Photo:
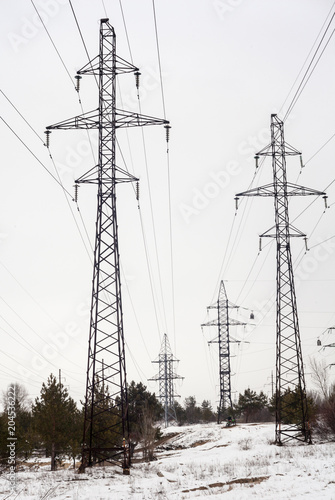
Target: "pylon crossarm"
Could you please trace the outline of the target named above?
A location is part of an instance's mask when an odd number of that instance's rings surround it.
[[[293,226],[292,224],[288,224],[288,226],[284,225],[283,226],[283,230],[286,231],[287,226],[289,230],[288,235],[291,237],[302,237],[306,238],[306,234],[301,231]],[[277,235],[275,226],[272,226],[271,228],[260,235],[260,237],[267,237],[276,238]]]
[[[139,70],[139,68],[130,63],[124,59],[117,55],[116,58],[116,71],[118,74],[125,73],[138,72]]]
[[[99,54],[98,54],[83,67],[79,70],[77,71],[77,75],[98,75],[99,73],[99,64],[100,58]]]
[[[217,337],[213,339],[209,341],[208,340],[208,344],[217,343],[219,343],[219,337]]]
[[[235,309],[239,309],[241,307],[233,303],[229,300],[228,300],[227,304],[229,308]]]
[[[219,324],[217,319],[215,320],[213,320],[203,324],[201,324],[201,327],[210,326],[218,326],[218,324]]]
[[[281,196],[287,195],[288,196],[308,196],[312,195],[319,196],[325,196],[325,192],[320,191],[297,185],[290,183],[286,183],[285,188],[285,192],[278,189],[276,193],[275,193],[273,184],[268,184],[263,186],[257,187],[247,191],[236,194],[236,197],[249,196],[254,196],[267,197],[276,195]]]
[[[232,326],[245,326],[249,323],[243,322],[241,322],[234,319],[229,319],[229,324]]]
[[[243,196],[273,196],[274,194],[273,188],[273,184],[268,184],[266,185],[254,188],[250,190],[246,191],[236,194],[236,198]]]
[[[292,156],[301,155],[301,152],[287,143],[285,142],[284,144],[283,151],[277,151],[275,152],[275,156],[280,156],[282,153],[286,156]],[[273,156],[273,149],[275,148],[276,142],[277,141],[274,141],[268,145],[258,152],[257,151],[256,156]]]
[[[75,180],[75,183],[80,184],[78,183],[89,184],[95,184],[102,183],[105,185],[112,185],[113,183],[136,182],[140,180],[131,174],[120,167],[115,166],[115,172],[117,172],[121,175],[116,175],[115,178],[107,173],[107,171],[105,175],[101,176],[101,172],[98,165],[96,165],[82,176]]]
[[[99,110],[94,110],[89,112],[76,116],[46,127],[47,130],[51,130],[58,129],[62,130],[77,129],[94,129],[98,128],[99,122]]]
[[[287,187],[287,196],[308,196],[312,195],[319,196],[324,196],[327,194],[324,192],[316,190],[304,186],[296,185],[288,182],[286,183]],[[283,193],[278,193],[281,194]]]
[[[241,344],[241,343],[245,344],[246,343],[250,344],[250,342],[248,341],[238,339],[234,339],[236,338],[230,336],[230,342],[233,343]]]
[[[169,121],[162,119],[123,110],[117,109],[116,112],[116,128],[130,127],[135,126],[160,125],[169,124]]]
[[[99,54],[84,66],[84,67],[77,71],[77,75],[99,75],[100,63],[100,59]],[[121,58],[120,56],[116,55],[116,65],[115,69],[117,74],[137,72],[140,69],[135,66],[127,61]],[[105,73],[107,75],[112,73],[112,69],[107,67]]]
[[[162,119],[141,114],[129,112],[124,110],[116,110],[115,116],[116,116],[114,124],[112,120],[104,120],[104,128],[107,129],[142,126],[155,125],[160,125],[169,124],[169,121]],[[94,129],[99,128],[99,110],[94,110],[89,112],[79,115],[46,127],[47,130],[51,130],[58,129],[62,130],[77,129]]]

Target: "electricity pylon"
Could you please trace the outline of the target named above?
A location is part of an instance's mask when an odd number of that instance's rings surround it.
[[[173,363],[180,361],[174,358],[170,345],[167,334],[164,334],[158,359],[151,362],[159,364],[159,374],[148,380],[159,381],[159,397],[164,409],[164,417],[165,427],[168,427],[169,420],[177,422],[175,407],[175,398],[179,396],[174,393],[174,380],[183,378],[175,373]]]
[[[304,237],[306,242],[306,235],[291,225],[289,221],[288,200],[290,196],[297,196],[322,195],[326,201],[325,193],[287,182],[286,169],[286,157],[302,154],[284,141],[284,124],[276,114],[271,114],[271,143],[255,155],[257,168],[259,156],[272,156],[273,183],[249,190],[236,195],[236,199],[241,196],[251,196],[274,197],[275,217],[275,226],[260,236],[276,238],[276,258],[277,262],[276,295],[276,402],[276,443],[280,444],[291,439],[311,442],[311,435],[308,419],[308,410],[297,308],[291,252],[291,237]]]
[[[134,73],[138,87],[139,69],[116,55],[116,35],[108,19],[100,19],[100,44],[99,55],[78,71],[76,76],[78,85],[81,75],[93,75],[97,80],[99,91],[99,108],[92,111],[47,127],[47,135],[53,129],[98,129],[99,139],[98,164],[78,179],[75,183],[98,184],[96,228],[94,258],[86,387],[82,459],[81,472],[87,467],[101,462],[122,463],[124,473],[128,473],[130,467],[128,404],[122,306],[116,199],[116,184],[138,180],[116,164],[116,131],[120,128],[139,126],[169,124],[166,120],[155,118],[118,109],[116,105],[116,77],[125,73]]]
[[[217,319],[213,320],[201,325],[201,327],[208,326],[218,326],[218,337],[208,343],[218,343],[219,351],[219,366],[220,388],[220,397],[218,409],[218,423],[221,423],[221,421],[227,419],[229,413],[229,409],[232,408],[231,387],[230,347],[230,342],[236,342],[235,339],[231,340],[230,335],[229,326],[246,325],[246,323],[229,318],[229,308],[239,308],[235,304],[231,303],[228,299],[223,279],[221,280],[217,302],[206,309],[217,309]]]

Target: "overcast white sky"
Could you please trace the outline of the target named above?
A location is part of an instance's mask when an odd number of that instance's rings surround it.
[[[175,329],[172,304],[167,161],[164,128],[156,127],[144,129],[149,177],[146,170],[141,129],[120,130],[119,140],[128,168],[140,178],[141,211],[155,294],[156,314],[152,297],[137,202],[130,184],[119,186],[119,228],[128,380],[143,381],[151,391],[159,391],[154,382],[146,382],[158,368],[150,363],[157,358],[163,333],[167,333],[174,353],[180,361],[177,372],[186,379],[175,388],[181,399],[193,394],[199,403],[208,398],[216,408],[218,397],[218,359],[216,347],[206,344],[217,335],[214,328],[202,331],[200,325],[213,318],[205,310],[217,297],[219,280],[224,278],[229,299],[245,308],[231,317],[246,322],[253,309],[257,328],[232,327],[231,336],[248,342],[232,345],[233,397],[248,387],[270,393],[271,372],[275,367],[275,244],[264,245],[258,256],[259,235],[274,224],[273,200],[260,198],[242,201],[235,216],[234,194],[249,189],[254,172],[253,154],[269,142],[270,114],[276,112],[283,117],[303,74],[293,86],[332,7],[333,0],[183,0],[155,0],[167,119],[171,120],[170,167],[175,303]],[[80,186],[78,213],[74,203],[68,204],[63,191],[36,159],[57,176],[44,144],[44,127],[81,113],[75,89],[30,1],[2,0],[0,21],[2,74],[0,88],[39,135],[39,139],[1,93],[1,115],[16,135],[1,120],[0,245],[0,328],[1,390],[14,380],[25,384],[31,397],[35,398],[48,375],[62,369],[62,380],[77,401],[83,398],[85,389],[92,264],[81,238],[87,241],[82,219],[92,244],[95,236],[96,186]],[[306,366],[308,388],[311,388],[307,357],[314,356],[328,364],[334,362],[334,349],[316,347],[318,337],[324,345],[335,341],[335,334],[322,333],[335,324],[335,287],[334,183],[328,190],[330,208],[324,212],[323,199],[317,199],[305,212],[313,197],[294,199],[290,204],[291,222],[309,236],[309,251],[306,255],[302,238],[292,244],[303,352]],[[321,190],[334,180],[335,139],[324,145],[334,133],[335,98],[334,42],[332,38],[285,125],[286,141],[303,152],[305,167],[300,174],[299,157],[288,161],[288,180]],[[98,53],[99,20],[107,15],[117,34],[117,54],[141,68],[141,112],[163,118],[163,113],[152,3],[148,0],[122,2],[131,51],[130,56],[119,1],[71,0],[91,59]],[[71,77],[88,61],[68,0],[34,0]],[[95,164],[85,131],[53,131],[50,150],[65,188],[72,193],[73,181]],[[134,80],[130,75],[119,77],[119,107],[138,112]],[[98,107],[95,80],[88,75],[81,80],[81,95],[84,112]],[[271,162],[263,164],[252,186],[271,182]],[[148,177],[150,183],[155,229],[154,234],[150,208]],[[156,240],[161,278],[160,287],[155,249]],[[90,136],[96,157],[96,133]],[[335,366],[328,372],[334,381]]]

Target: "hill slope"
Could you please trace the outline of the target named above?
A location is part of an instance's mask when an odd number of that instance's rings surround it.
[[[279,447],[272,444],[274,437],[274,424],[242,424],[227,429],[224,425],[209,424],[180,427],[171,427],[163,431],[167,439],[156,451],[157,460],[150,463],[137,463],[132,467],[130,476],[123,476],[120,471],[110,467],[93,469],[82,475],[75,474],[69,469],[52,473],[48,471],[49,466],[39,467],[36,471],[31,470],[17,473],[16,494],[9,496],[8,482],[3,475],[0,479],[1,499],[25,499],[32,500],[41,499],[66,500],[113,499],[117,500],[188,499],[210,497],[214,499],[237,500],[260,498],[264,500],[304,499],[335,500],[335,443],[320,443],[312,445],[295,445]]]

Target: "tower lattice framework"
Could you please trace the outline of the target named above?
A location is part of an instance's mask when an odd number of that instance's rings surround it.
[[[99,136],[98,164],[75,182],[98,185],[96,227],[90,320],[83,442],[81,472],[87,467],[102,462],[121,463],[126,474],[130,466],[128,405],[125,351],[121,289],[116,200],[116,186],[121,183],[139,180],[116,164],[116,131],[120,128],[153,125],[169,124],[166,120],[151,117],[118,109],[116,105],[116,77],[125,73],[134,73],[138,86],[139,69],[118,56],[116,52],[116,35],[108,19],[100,19],[100,54],[78,71],[76,76],[78,83],[82,75],[94,75],[97,81],[99,90],[99,108],[92,111],[47,127],[47,134],[53,129],[97,129]]]
[[[272,156],[273,183],[256,188],[237,194],[237,198],[241,196],[270,196],[274,197],[275,219],[275,226],[260,236],[276,238],[276,260],[277,264],[276,285],[276,396],[275,404],[276,414],[276,425],[275,438],[277,444],[282,444],[286,441],[293,439],[302,441],[311,442],[311,434],[308,419],[308,410],[301,343],[294,280],[291,250],[291,237],[305,237],[307,236],[290,224],[289,219],[288,201],[290,196],[322,195],[326,200],[325,193],[287,182],[286,165],[286,157],[297,155],[301,157],[301,153],[284,141],[284,124],[275,113],[271,117],[271,143],[256,154],[256,167],[259,156]]]
[[[164,334],[158,359],[152,362],[154,363],[158,363],[159,367],[159,374],[149,380],[159,381],[159,397],[164,409],[164,417],[165,427],[167,427],[170,421],[178,422],[177,421],[175,406],[175,398],[180,396],[176,395],[174,389],[174,380],[183,379],[183,378],[175,373],[174,364],[180,360],[175,359],[171,349],[167,334]]]
[[[234,326],[247,324],[230,318],[229,311],[230,308],[239,308],[235,304],[231,303],[228,299],[223,279],[221,280],[219,289],[218,298],[216,303],[208,307],[208,309],[217,309],[217,319],[213,320],[201,325],[202,327],[207,326],[217,326],[218,330],[218,337],[210,342],[211,343],[218,343],[219,355],[219,368],[220,390],[220,396],[218,410],[218,423],[221,423],[221,421],[227,419],[229,413],[229,409],[232,408],[231,386],[230,345],[233,340],[230,339],[230,325]]]

